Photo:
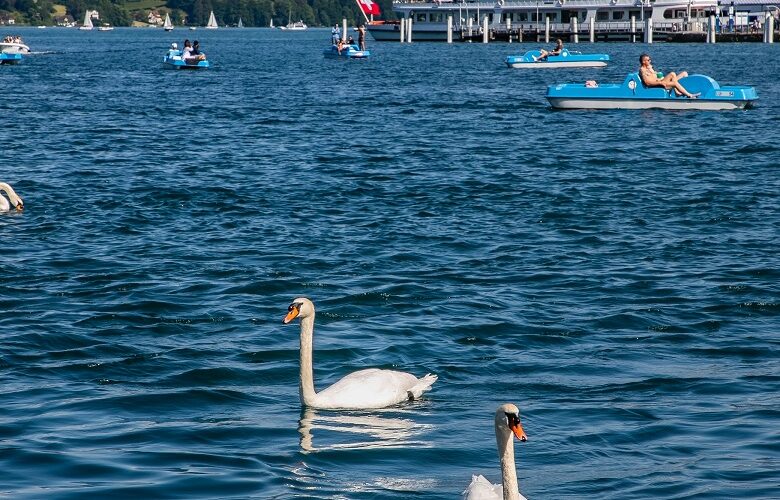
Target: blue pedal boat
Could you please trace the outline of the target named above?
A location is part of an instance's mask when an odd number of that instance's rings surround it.
[[[328,48],[324,49],[323,54],[326,57],[333,58],[362,59],[370,57],[370,50],[360,50],[360,46],[353,44],[343,46],[341,52],[339,53],[337,45],[333,44]]]
[[[193,58],[189,58],[185,61],[181,56],[181,50],[170,49],[163,59],[163,66],[167,69],[202,69],[209,68],[209,64],[208,60],[197,60]]]
[[[758,97],[754,87],[746,86],[729,86],[721,87],[715,80],[705,75],[690,75],[680,80],[680,84],[692,94],[700,94],[698,98],[690,98],[683,96],[677,96],[673,90],[666,90],[662,87],[646,87],[642,82],[637,72],[629,73],[622,84],[560,84],[548,86],[546,97],[553,108],[566,109],[649,109],[654,108],[667,109],[724,110],[749,108]]]
[[[550,55],[545,60],[540,60],[541,54],[540,50],[535,50],[529,51],[520,56],[508,56],[505,61],[508,67],[515,68],[541,69],[560,68],[601,67],[606,66],[609,59],[609,54],[583,54],[579,52],[571,52],[567,49],[563,49],[559,55]]]
[[[0,52],[0,64],[16,64],[22,61],[23,57],[21,53],[6,53]]]

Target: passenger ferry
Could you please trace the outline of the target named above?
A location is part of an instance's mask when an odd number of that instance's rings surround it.
[[[524,0],[464,1],[442,0],[426,1],[397,0],[392,5],[397,17],[412,20],[412,41],[447,41],[447,18],[452,15],[452,37],[454,41],[482,38],[483,21],[487,18],[488,30],[492,34],[512,32],[534,37],[544,33],[549,19],[551,33],[563,34],[572,32],[573,20],[577,20],[577,31],[580,36],[587,35],[592,18],[597,40],[628,40],[632,34],[641,33],[646,20],[651,18],[656,39],[663,39],[663,34],[681,31],[705,31],[710,15],[716,15],[719,28],[737,31],[748,31],[755,20],[763,21],[764,11],[770,10],[777,20],[780,15],[779,2],[768,4],[768,0],[736,0],[732,2],[715,0]],[[376,41],[400,41],[400,21],[369,21],[366,27]],[[630,24],[633,17],[634,27]]]

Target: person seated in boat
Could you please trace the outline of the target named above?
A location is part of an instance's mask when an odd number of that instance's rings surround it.
[[[549,52],[544,49],[540,49],[541,54],[537,61],[546,61],[549,56],[556,56],[561,54],[563,49],[563,41],[559,37],[556,41],[556,46]]]
[[[339,39],[336,46],[338,54],[340,55],[346,44],[345,43],[342,39]]]
[[[351,36],[349,36],[347,43],[347,45],[354,45],[355,43],[354,38]]]
[[[195,40],[193,43],[191,53],[191,57],[199,61],[207,60],[206,59],[206,55],[200,51],[200,48],[199,41]]]
[[[187,39],[185,39],[182,49],[181,54],[182,59],[186,62],[190,62],[188,60],[192,58],[192,46],[191,42]]]
[[[169,50],[168,57],[174,59],[180,59],[181,57],[181,53],[178,49],[178,47],[177,43],[173,42],[170,47]]]
[[[673,90],[677,96],[683,95],[689,98],[697,98],[699,94],[692,94],[683,87],[679,82],[679,80],[689,75],[684,71],[678,74],[673,71],[659,78],[658,74],[651,64],[651,59],[648,54],[644,53],[640,55],[640,67],[638,72],[643,84],[647,87],[662,87],[667,90]]]

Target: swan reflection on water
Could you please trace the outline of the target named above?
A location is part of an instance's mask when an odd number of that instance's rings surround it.
[[[300,445],[304,453],[311,453],[335,450],[368,449],[406,447],[432,447],[432,442],[420,439],[420,435],[432,429],[432,425],[418,423],[410,419],[398,417],[381,416],[375,411],[369,414],[361,412],[338,413],[322,412],[307,407],[302,411],[298,429],[300,436]],[[315,433],[320,444],[315,445],[314,440]],[[352,434],[349,438],[345,439],[345,434]],[[333,436],[329,433],[340,433]]]

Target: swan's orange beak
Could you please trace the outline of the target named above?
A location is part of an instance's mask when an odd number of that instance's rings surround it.
[[[288,309],[288,312],[283,321],[284,324],[287,324],[298,316],[300,311],[298,306],[295,305],[297,304],[291,304]]]
[[[524,442],[527,441],[527,437],[519,421],[516,424],[511,427],[511,429],[515,435],[519,440]]]
[[[16,205],[16,210],[18,211],[22,211],[24,208],[23,203],[20,198]]]

